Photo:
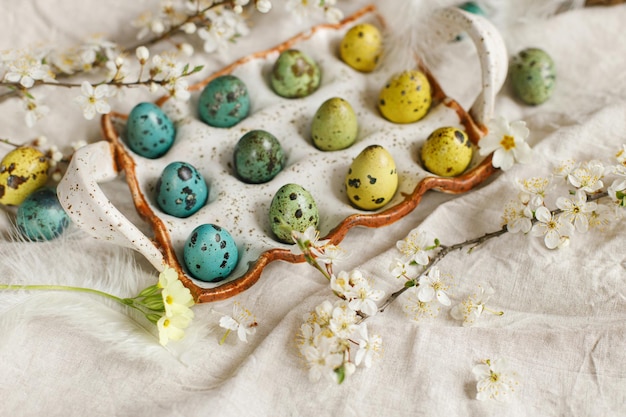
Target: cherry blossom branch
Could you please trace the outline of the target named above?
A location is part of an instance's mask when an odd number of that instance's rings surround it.
[[[424,271],[415,278],[406,281],[404,286],[390,295],[378,309],[381,313],[401,295],[409,289],[418,285],[419,279],[424,275],[450,253],[464,248],[470,246],[468,253],[480,245],[494,238],[501,236],[509,231],[506,224],[500,229],[493,232],[487,233],[479,237],[471,239],[449,246],[443,245],[439,245],[440,251],[430,259],[428,263],[424,266]],[[608,196],[608,191],[593,194],[588,196],[588,200],[593,201]],[[564,211],[560,209],[556,209],[549,212],[553,216],[558,215]],[[536,224],[538,220],[534,218],[530,220],[532,225]]]
[[[144,42],[140,42],[135,45],[120,49],[119,55],[125,55],[129,54],[137,48],[141,46],[151,46],[174,36],[184,25],[194,22],[210,23],[210,21],[202,16],[210,10],[220,6],[234,6],[234,1],[231,0],[227,1],[215,3],[201,9],[197,9],[194,13],[178,24],[172,26],[167,30],[160,34]],[[36,80],[32,86],[27,88],[23,86],[18,82],[13,82],[0,80],[0,86],[11,90],[0,94],[0,103],[9,98],[19,94],[30,96],[28,91],[33,88],[43,85],[72,88],[80,88],[81,84],[40,80]],[[130,87],[151,84],[146,82],[124,83],[114,81],[116,77],[111,81],[104,81],[98,84],[107,84],[118,87]],[[63,80],[86,72],[89,70],[79,69],[70,74],[60,73],[54,73],[53,78],[56,80]],[[107,59],[101,57],[92,63],[97,67],[101,66]]]

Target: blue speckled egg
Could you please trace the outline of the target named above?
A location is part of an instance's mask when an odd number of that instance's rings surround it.
[[[275,194],[270,205],[269,214],[271,229],[278,240],[285,243],[294,243],[291,236],[292,230],[303,232],[310,226],[317,228],[319,223],[319,214],[316,202],[310,193],[301,186],[297,184],[290,183],[282,186]]]
[[[191,275],[200,280],[208,282],[216,282],[225,279],[233,270],[237,264],[239,256],[236,244],[229,232],[219,226],[212,224],[204,224],[195,228],[187,240],[184,247],[184,262]]]
[[[199,98],[198,109],[200,119],[209,125],[215,127],[225,128],[233,126],[245,118],[249,114],[250,106],[250,100],[247,88],[244,82],[235,76],[229,75],[225,75],[216,78],[209,82],[203,90]]]
[[[59,236],[68,227],[71,222],[69,217],[62,207],[58,200],[55,190],[51,188],[46,187],[39,189],[31,194],[18,206],[16,218],[18,229],[25,238],[36,241],[47,240],[51,240]]]
[[[137,105],[133,108],[128,116],[126,128],[126,140],[128,145],[133,151],[141,156],[152,159],[158,158],[165,154],[170,149],[174,142],[176,133],[175,126],[171,120],[157,105],[148,102],[144,102]]]
[[[242,136],[235,147],[234,152],[234,164],[237,175],[245,182],[256,184],[268,182],[278,174],[282,169],[285,163],[285,155],[281,145],[275,136],[263,130],[252,130]]]
[[[209,188],[203,177],[193,165],[183,162],[172,162],[164,168],[156,186],[156,200],[159,207],[166,213],[179,218],[185,218],[197,212],[206,203],[209,192]]]

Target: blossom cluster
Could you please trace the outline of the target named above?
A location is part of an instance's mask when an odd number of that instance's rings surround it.
[[[123,47],[99,34],[90,36],[82,43],[64,50],[41,46],[25,49],[0,51],[0,86],[8,89],[0,99],[15,95],[21,99],[27,126],[32,127],[40,120],[50,113],[50,107],[46,105],[42,94],[32,92],[35,86],[42,85],[80,88],[81,94],[74,100],[82,109],[85,118],[91,120],[98,114],[107,114],[111,109],[109,99],[117,94],[119,88],[140,85],[148,86],[153,93],[162,89],[165,94],[181,100],[189,99],[188,83],[185,78],[200,70],[201,66],[191,67],[183,61],[195,53],[189,36],[198,36],[206,53],[225,52],[238,38],[248,35],[250,30],[245,9],[252,8],[264,14],[272,10],[272,2],[268,0],[232,0],[224,1],[202,0],[160,0],[157,9],[146,11],[131,22],[138,29],[137,38],[143,41],[143,45],[136,47]],[[337,23],[344,15],[335,5],[337,0],[325,0],[314,2],[299,0],[288,0],[286,7],[296,15],[305,16],[315,9],[322,10],[327,20]],[[174,50],[161,52],[148,61],[149,54],[148,47],[166,39],[174,45]],[[87,75],[98,78],[75,83],[62,81],[75,75]],[[138,62],[128,58],[134,52]]]
[[[158,282],[155,286],[149,287],[144,291],[144,294],[157,293],[161,290],[162,305],[164,309],[154,308],[154,313],[147,315],[148,319],[156,324],[159,332],[159,341],[161,345],[165,346],[169,340],[181,340],[184,336],[185,330],[190,324],[195,315],[191,309],[194,304],[194,301],[188,288],[185,287],[179,279],[175,270],[171,268],[166,268],[160,273]]]
[[[575,234],[583,234],[592,229],[603,230],[610,225],[623,218],[624,214],[622,209],[626,204],[626,145],[622,145],[613,159],[607,163],[597,159],[583,162],[568,160],[561,163],[550,177],[533,177],[517,181],[518,191],[517,198],[509,202],[504,208],[503,223],[509,232],[516,233],[520,232],[541,237],[548,248],[552,249],[566,247]],[[547,207],[546,201],[552,193],[559,196],[553,201],[557,208],[551,212]]]
[[[333,266],[347,255],[342,249],[326,240],[319,240],[319,232],[310,226],[305,232],[291,232],[295,243],[293,252],[304,254],[307,261],[314,266],[329,280],[331,290],[338,297],[334,303],[327,300],[318,305],[313,312],[306,315],[298,333],[300,351],[308,366],[310,379],[315,382],[324,376],[341,383],[345,377],[354,373],[357,366],[363,365],[369,368],[374,357],[381,353],[383,339],[378,335],[370,335],[364,319],[374,315],[378,312],[377,302],[384,298],[384,292],[373,287],[361,270],[333,272]]]

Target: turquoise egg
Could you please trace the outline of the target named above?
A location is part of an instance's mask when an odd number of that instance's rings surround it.
[[[183,162],[173,162],[165,167],[156,185],[156,200],[159,207],[166,213],[179,218],[185,218],[197,212],[206,203],[209,193],[209,189],[203,177],[193,165]]]
[[[233,126],[245,118],[249,114],[250,108],[250,100],[247,88],[244,82],[235,76],[229,75],[224,75],[214,79],[207,84],[200,95],[199,100],[198,108],[200,119],[209,125],[215,127],[225,128]]]
[[[299,50],[294,49],[290,49],[282,52],[274,64],[270,79],[272,88],[277,95],[287,98],[299,98],[308,96],[317,90],[321,81],[321,71],[317,63],[310,57]]]
[[[245,182],[256,184],[268,182],[278,174],[282,169],[285,163],[285,155],[281,145],[277,139],[271,134],[262,130],[252,130],[241,137],[234,149],[234,164],[237,175]]]
[[[532,105],[537,105],[543,103],[548,100],[551,96],[555,87],[556,73],[554,63],[550,55],[541,49],[537,48],[527,48],[518,53],[512,60],[510,68],[510,75],[513,88],[515,95],[525,103]]]
[[[16,221],[19,232],[27,239],[35,241],[47,240],[51,240],[59,236],[68,227],[71,222],[69,217],[60,204],[58,198],[54,189],[46,187],[38,190],[29,195],[17,208]]]
[[[212,224],[204,224],[195,228],[187,240],[184,247],[184,262],[191,275],[200,280],[208,282],[216,282],[225,279],[234,269],[238,262],[239,255],[237,247],[234,240],[229,232],[219,226]]]
[[[137,105],[133,108],[128,116],[126,127],[126,140],[128,145],[133,151],[141,156],[151,159],[159,158],[166,153],[174,143],[176,132],[175,126],[171,120],[157,105],[148,102],[144,102]]]
[[[269,211],[271,230],[279,241],[286,243],[294,243],[291,236],[292,230],[303,232],[311,225],[317,229],[319,222],[319,214],[316,202],[310,193],[300,185],[290,183],[284,185],[277,191],[272,200]]]

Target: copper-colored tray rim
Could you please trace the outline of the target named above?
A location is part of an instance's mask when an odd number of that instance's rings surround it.
[[[168,230],[164,222],[151,208],[141,189],[135,171],[136,163],[132,155],[122,143],[113,119],[127,119],[127,114],[112,112],[101,117],[101,125],[104,136],[110,144],[117,171],[124,171],[135,207],[140,216],[149,224],[154,234],[153,242],[162,253],[166,263],[177,271],[182,282],[189,290],[197,303],[211,302],[230,298],[248,289],[258,281],[266,265],[277,260],[293,263],[301,263],[306,261],[302,254],[294,254],[290,249],[278,248],[266,250],[250,266],[244,275],[212,288],[199,287],[185,272],[175,253]],[[488,155],[476,166],[462,175],[451,178],[429,176],[422,179],[410,194],[404,194],[404,199],[396,205],[375,213],[356,213],[345,218],[323,238],[336,245],[340,243],[351,229],[359,226],[371,228],[377,228],[389,225],[403,218],[417,207],[425,193],[430,190],[434,190],[454,194],[464,193],[481,184],[497,170],[492,164],[492,155]],[[365,15],[376,11],[375,5],[364,8],[337,24],[324,24],[316,26],[306,32],[301,33],[276,46],[238,60],[190,87],[191,92],[200,90],[216,77],[227,74],[250,60],[264,57],[272,53],[289,49],[297,42],[312,37],[318,30],[343,28]],[[429,71],[423,65],[419,65],[420,69],[427,74],[433,90],[433,107],[440,102],[456,111],[471,141],[476,144],[487,131],[485,126],[479,126],[465,110],[454,100],[446,96],[442,89]],[[155,102],[161,106],[169,97],[162,97]]]

